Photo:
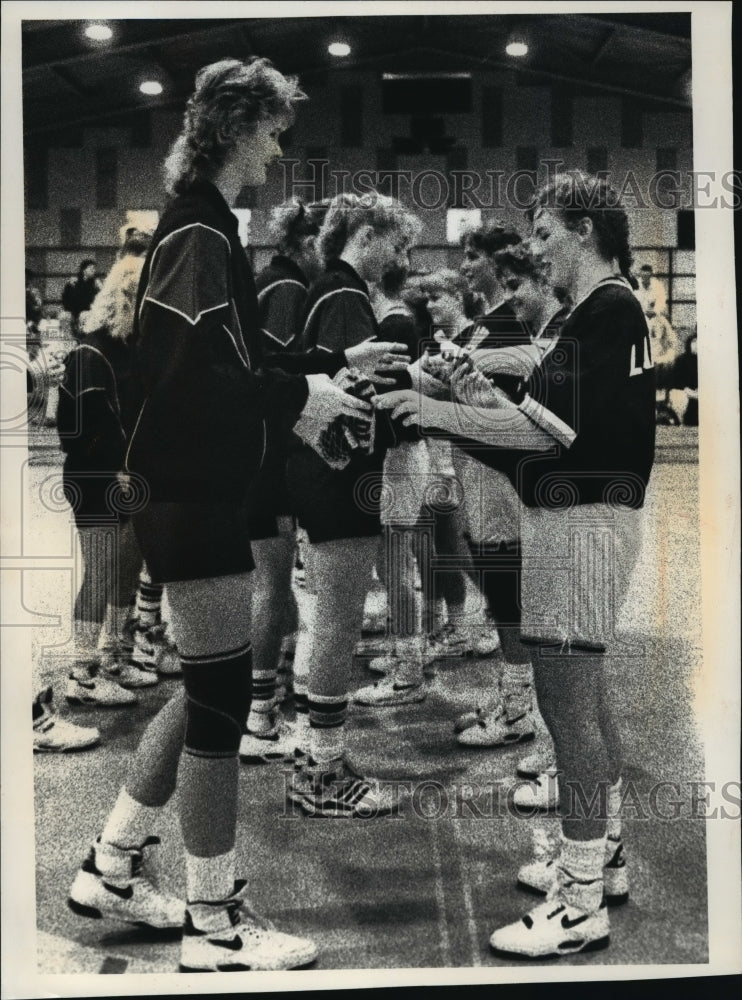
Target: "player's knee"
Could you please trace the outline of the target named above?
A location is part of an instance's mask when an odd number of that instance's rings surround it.
[[[187,713],[185,737],[185,749],[204,756],[229,756],[237,753],[246,718],[249,711],[251,698],[251,671],[243,656],[234,660],[212,664],[184,664],[184,678],[187,700]]]

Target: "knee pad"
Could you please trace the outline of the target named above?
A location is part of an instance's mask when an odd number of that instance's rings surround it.
[[[223,757],[236,755],[250,706],[252,689],[252,646],[248,645],[234,652],[195,657],[181,656],[187,702],[185,750],[199,756]]]

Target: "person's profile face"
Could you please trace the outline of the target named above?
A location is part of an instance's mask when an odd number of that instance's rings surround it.
[[[642,270],[640,273],[640,278],[642,285],[645,289],[649,287],[652,274],[652,270]]]
[[[464,313],[463,299],[458,293],[442,288],[433,288],[427,293],[426,300],[427,309],[434,326],[442,328],[449,328],[455,326]]]
[[[280,141],[281,134],[290,126],[286,116],[280,115],[261,119],[239,135],[231,152],[229,158],[237,167],[242,176],[244,186],[261,186],[266,183],[268,168],[282,156]]]
[[[96,265],[92,263],[86,266],[83,271],[83,277],[85,280],[89,280],[93,279],[96,275]]]
[[[550,297],[551,291],[549,287],[537,282],[533,277],[504,270],[501,276],[501,280],[505,293],[505,297],[519,320],[528,323],[535,321],[539,316],[546,299]]]
[[[545,265],[547,279],[552,286],[562,288],[568,291],[573,287],[582,251],[582,244],[576,230],[568,229],[558,214],[542,208],[534,217],[532,233],[529,244],[539,260]]]
[[[465,245],[464,259],[459,271],[467,282],[471,291],[475,293],[487,292],[492,286],[495,276],[493,259],[483,251],[468,243]]]

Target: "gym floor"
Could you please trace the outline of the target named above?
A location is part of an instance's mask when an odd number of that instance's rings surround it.
[[[284,928],[313,937],[320,947],[319,969],[365,969],[503,966],[509,964],[489,951],[488,937],[495,928],[522,915],[535,900],[515,887],[515,871],[529,856],[534,823],[555,823],[554,817],[519,815],[507,804],[518,758],[536,745],[506,750],[468,750],[456,744],[451,720],[486,688],[493,673],[494,660],[452,660],[442,665],[423,703],[396,709],[351,709],[349,739],[355,764],[366,775],[413,782],[413,793],[399,817],[360,821],[307,819],[284,804],[288,765],[241,766],[239,850],[242,876],[250,881],[254,905]],[[607,950],[560,960],[559,965],[630,965],[707,962],[705,823],[691,815],[689,783],[703,779],[703,756],[695,726],[693,704],[701,687],[698,477],[691,440],[683,449],[666,448],[654,470],[647,510],[647,529],[643,553],[621,621],[621,644],[609,665],[625,750],[624,782],[633,786],[623,825],[631,882],[631,901],[611,912],[611,945]],[[111,805],[142,729],[180,683],[174,678],[143,694],[134,709],[68,709],[63,700],[64,670],[55,660],[69,641],[74,549],[68,512],[40,499],[40,486],[60,470],[43,448],[27,470],[25,529],[33,548],[52,557],[56,568],[30,575],[23,604],[60,620],[37,630],[36,654],[40,678],[54,685],[57,705],[76,722],[100,727],[102,745],[73,755],[38,754],[34,760],[39,973],[153,973],[177,970],[179,939],[74,916],[65,906],[68,887]],[[165,817],[155,867],[160,882],[176,893],[184,892],[181,840],[175,807]],[[362,660],[356,662],[358,687],[373,678]],[[651,790],[664,780],[677,787],[654,797]]]

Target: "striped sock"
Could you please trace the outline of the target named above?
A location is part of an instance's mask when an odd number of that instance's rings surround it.
[[[248,725],[248,729],[252,732],[265,732],[271,728],[273,721],[271,715],[276,703],[275,697],[277,677],[276,670],[254,670],[252,677],[253,684],[252,689],[252,701]]]
[[[309,693],[308,698],[309,717],[311,730],[311,756],[318,761],[326,761],[341,755],[344,748],[344,725],[347,715],[348,700],[347,696],[328,696]]]
[[[136,598],[136,615],[140,622],[146,626],[156,625],[160,619],[163,589],[163,585],[152,582],[145,566],[140,573],[139,581]]]
[[[298,718],[300,715],[308,718],[309,709],[308,698],[306,691],[301,692],[294,689],[294,706]]]

